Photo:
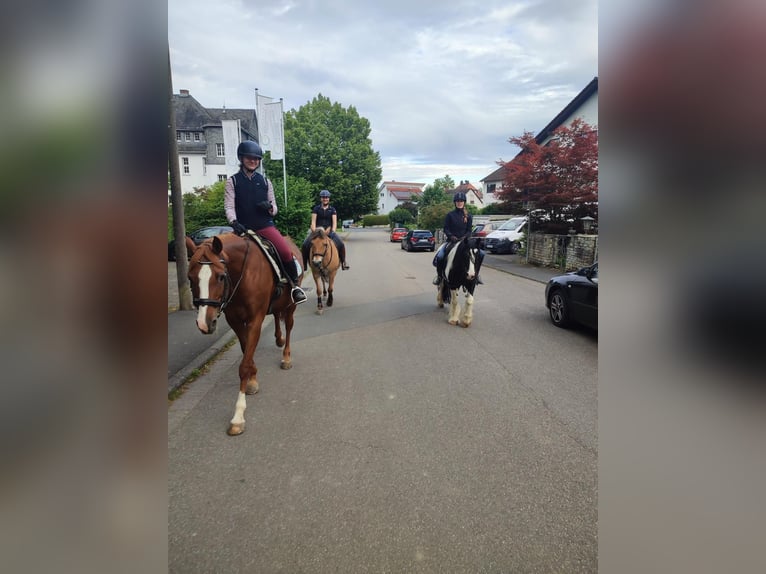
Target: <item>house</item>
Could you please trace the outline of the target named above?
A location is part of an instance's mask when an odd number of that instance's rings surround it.
[[[410,201],[417,202],[422,194],[426,185],[423,183],[414,183],[391,181],[383,181],[378,189],[379,196],[378,201],[378,214],[387,214],[403,203]]]
[[[453,195],[459,191],[461,191],[466,194],[467,201],[466,202],[467,205],[474,205],[478,208],[483,207],[484,203],[482,190],[476,187],[467,180],[463,181],[461,180],[459,185],[453,189],[445,190],[445,195],[449,196],[450,200],[455,196]]]
[[[237,143],[249,139],[258,142],[256,113],[254,109],[205,108],[187,91],[182,89],[179,94],[173,94],[172,103],[175,116],[179,168],[182,192],[187,193],[225,179],[238,170],[238,161],[236,157],[236,149],[226,149],[224,142],[224,120],[232,120],[238,124],[228,124],[237,127]]]
[[[535,136],[535,141],[542,146],[549,141],[554,130],[559,127],[570,125],[574,119],[579,118],[591,125],[598,126],[598,77],[594,77],[584,89],[566,106]],[[484,196],[485,206],[499,201],[495,192],[502,188],[505,177],[505,166],[500,166],[487,176],[481,180]]]

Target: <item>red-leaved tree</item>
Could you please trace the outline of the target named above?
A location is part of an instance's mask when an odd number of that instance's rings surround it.
[[[501,201],[528,209],[534,209],[533,229],[547,228],[552,232],[561,232],[572,226],[581,231],[580,217],[590,216],[597,220],[598,206],[598,129],[577,118],[568,126],[562,126],[553,131],[551,138],[545,145],[538,144],[533,134],[527,131],[521,136],[509,138],[509,142],[522,149],[512,161],[497,163],[507,169],[502,189],[497,194]]]

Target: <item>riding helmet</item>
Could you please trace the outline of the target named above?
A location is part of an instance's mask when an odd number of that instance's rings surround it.
[[[263,152],[260,146],[256,141],[247,140],[240,143],[237,148],[237,155],[241,162],[242,157],[246,155],[249,156],[257,157],[258,159],[262,159]]]
[[[325,197],[330,197],[330,193],[328,190],[324,189],[322,190],[321,190],[319,194],[320,198]]]
[[[453,200],[453,204],[459,201],[463,201],[463,202],[467,201],[467,197],[465,193],[461,191],[459,191],[454,194]]]

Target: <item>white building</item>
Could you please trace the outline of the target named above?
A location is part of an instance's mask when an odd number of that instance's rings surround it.
[[[403,203],[410,201],[417,202],[422,194],[427,184],[421,183],[414,183],[391,181],[383,181],[378,189],[378,214],[387,214]]]
[[[579,118],[591,125],[598,127],[598,77],[594,77],[592,81],[535,136],[535,140],[538,144],[543,145],[548,142],[554,130],[559,127],[571,125],[574,119]],[[505,177],[505,168],[501,166],[481,180],[484,199],[484,206],[498,202],[495,192],[502,188]]]
[[[241,141],[248,140],[258,141],[257,132],[257,121],[254,109],[205,108],[186,90],[180,90],[179,94],[173,94],[173,106],[175,117],[179,168],[182,192],[187,193],[225,179],[238,170],[238,161],[236,157],[236,144],[229,145],[235,149],[227,150],[224,144],[224,120],[238,121],[239,125],[237,144]]]

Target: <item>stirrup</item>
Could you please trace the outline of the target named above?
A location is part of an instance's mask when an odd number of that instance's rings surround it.
[[[347,270],[351,267],[344,261],[341,266],[342,270]]]
[[[439,285],[440,281],[441,283],[441,278],[438,274],[435,279],[432,282],[433,285]]]
[[[304,302],[308,299],[305,293],[300,286],[295,286],[291,291],[291,299],[296,305]]]

